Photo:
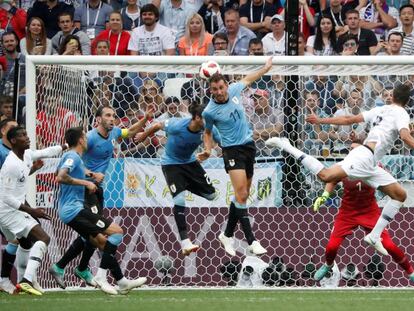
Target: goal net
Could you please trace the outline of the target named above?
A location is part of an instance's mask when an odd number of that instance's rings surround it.
[[[341,201],[342,187],[337,187],[336,193],[318,213],[312,212],[312,203],[323,191],[323,185],[291,158],[265,147],[264,141],[271,136],[288,136],[299,148],[323,161],[327,167],[337,163],[349,152],[352,134],[362,138],[369,128],[364,124],[357,126],[314,126],[305,122],[305,117],[312,112],[320,116],[355,114],[390,102],[393,86],[403,83],[413,86],[414,72],[411,59],[401,58],[397,61],[389,58],[341,57],[314,58],[298,57],[282,57],[274,60],[274,66],[268,74],[243,91],[242,103],[252,127],[257,149],[255,172],[248,202],[250,219],[256,237],[268,251],[257,274],[258,280],[242,285],[287,286],[372,286],[401,287],[410,285],[404,271],[388,256],[379,256],[361,242],[365,232],[360,228],[345,239],[336,259],[338,268],[320,284],[311,280],[316,269],[324,263],[324,251]],[[148,276],[150,286],[221,286],[234,285],[250,275],[246,259],[249,255],[243,233],[238,229],[235,234],[237,255],[230,259],[218,241],[218,235],[224,228],[233,191],[228,175],[224,171],[220,148],[216,148],[212,157],[203,164],[212,182],[221,195],[214,201],[210,202],[189,193],[186,197],[189,237],[202,248],[186,258],[181,255],[179,238],[172,210],[173,203],[160,168],[160,160],[166,139],[164,133],[159,132],[140,144],[134,139],[112,142],[116,148],[104,181],[105,214],[122,227],[126,234],[117,254],[126,277]],[[155,117],[146,124],[174,117],[188,117],[187,106],[194,101],[204,105],[210,100],[206,83],[197,76],[199,65],[207,58],[197,57],[27,57],[27,128],[37,148],[63,143],[65,129],[79,124],[89,130],[95,126],[94,113],[99,106],[110,106],[116,110],[118,127],[127,128],[142,118],[148,104],[156,107]],[[57,287],[46,270],[49,265],[57,261],[77,235],[59,221],[56,212],[57,186],[54,175],[59,159],[48,159],[36,176],[30,197],[36,199],[36,206],[49,208],[53,220],[41,223],[51,237],[51,244],[39,278],[45,288]],[[408,191],[409,199],[389,228],[394,241],[406,253],[409,260],[413,259],[414,247],[410,242],[413,235],[413,191]],[[390,155],[384,157],[383,164],[408,190],[412,188],[413,159],[409,150],[398,140]],[[217,61],[231,83],[264,65],[265,57],[216,57]],[[66,268],[65,280],[69,286],[82,285],[73,275],[76,260]],[[100,259],[97,251],[91,261],[91,270],[96,271]],[[380,206],[387,199],[377,193]],[[413,116],[411,100],[407,111]]]

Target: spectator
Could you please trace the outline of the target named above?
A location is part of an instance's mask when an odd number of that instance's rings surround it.
[[[315,26],[315,12],[313,8],[309,7],[307,0],[299,0],[299,32],[303,34],[306,41],[309,36],[311,32],[311,28]],[[277,13],[283,16],[285,16],[285,14],[284,9],[280,9]]]
[[[341,55],[348,56],[353,56],[358,55],[358,50],[359,46],[358,37],[354,35],[350,34],[346,34],[343,39],[344,43],[343,41],[342,51]],[[371,51],[374,55],[376,54],[376,50]]]
[[[403,45],[403,41],[404,39],[403,35],[399,32],[393,32],[388,35],[388,41],[386,42],[382,41],[382,40],[378,43],[377,48],[376,55],[388,55],[397,56],[401,55],[401,49]]]
[[[329,136],[333,141],[333,145],[332,152],[336,155],[343,155],[348,154],[350,149],[351,145],[353,139],[357,141],[363,141],[368,133],[368,124],[362,123],[358,123],[360,124],[338,126],[338,125],[331,126],[331,131],[330,129]],[[340,116],[344,116],[359,115],[357,114],[362,113],[367,109],[364,109],[364,104],[363,93],[357,89],[352,89],[348,95],[346,102],[345,107],[336,111],[334,117]]]
[[[275,136],[279,136],[283,130],[284,118],[283,112],[276,108],[270,106],[269,101],[269,92],[261,89],[256,89],[251,96],[253,100],[254,109],[254,113],[249,116],[249,121],[253,128],[254,126],[253,137],[255,141],[258,156],[263,156],[270,155],[273,151],[265,146],[265,141],[270,138]]]
[[[378,97],[376,100],[375,104],[376,106],[380,106],[392,104],[392,100],[393,88],[392,86],[385,86],[381,92],[381,97]]]
[[[298,55],[301,56],[310,55],[306,52],[305,51],[305,39],[303,34],[301,33],[299,33],[298,38]]]
[[[401,55],[414,55],[414,26],[413,28],[414,20],[414,6],[411,4],[407,4],[400,7],[399,14],[400,19],[401,23],[401,26],[390,30],[390,33],[394,32],[398,32],[404,34],[403,45],[401,49]]]
[[[59,55],[82,55],[81,45],[79,39],[76,35],[67,35],[63,40],[59,48]]]
[[[211,44],[212,40],[212,35],[206,32],[204,23],[202,18],[199,14],[195,13],[188,18],[185,31],[185,35],[180,39],[178,46],[180,55],[197,56],[203,56],[208,55],[208,49]]]
[[[86,3],[76,9],[75,12],[74,19],[76,28],[80,29],[85,32],[88,36],[90,40],[92,40],[107,27],[110,13],[113,11],[113,8],[109,5],[105,3],[100,0],[87,0]]]
[[[5,119],[13,119],[13,98],[10,96],[1,96],[0,99],[0,121],[2,121]]]
[[[66,36],[71,35],[76,35],[78,38],[81,44],[82,55],[91,55],[91,46],[89,37],[82,31],[75,27],[72,15],[70,13],[64,12],[58,16],[59,26],[61,30],[52,38],[52,46],[55,51],[59,51],[60,46]]]
[[[285,24],[283,15],[276,14],[271,18],[271,22],[272,32],[268,34],[262,39],[264,50],[265,55],[286,55],[285,28]]]
[[[186,0],[153,0],[153,4],[157,6],[159,10],[160,18],[160,24],[165,26],[173,30],[175,37],[175,42],[177,45],[180,38],[184,36],[187,19],[189,18],[192,13],[198,11],[198,7],[194,12]]]
[[[258,38],[254,38],[250,40],[249,45],[249,55],[254,56],[263,56],[264,54],[264,50],[262,41]]]
[[[209,55],[226,56],[230,55],[229,54],[228,49],[228,44],[229,42],[227,34],[226,34],[222,32],[219,32],[215,33],[212,39],[212,49],[209,51]]]
[[[303,128],[298,132],[302,134],[301,140],[303,143],[303,150],[306,150],[307,154],[314,155],[322,155],[322,148],[324,144],[329,143],[329,139],[328,135],[330,126],[325,124],[315,124],[315,125],[305,122],[306,116],[310,114],[314,114],[322,118],[328,117],[329,115],[325,113],[323,109],[320,108],[320,94],[316,91],[305,91],[304,96],[305,104],[302,112],[299,117],[299,125]],[[327,149],[329,150],[329,146]]]
[[[225,27],[221,28],[218,32],[223,32],[227,34],[229,41],[229,55],[248,55],[248,44],[251,39],[256,37],[252,31],[245,27],[240,25],[240,19],[239,12],[233,9],[230,9],[225,12]]]
[[[307,41],[307,52],[312,55],[327,56],[336,54],[336,33],[334,25],[334,21],[330,15],[321,15],[318,20],[316,30],[316,34],[309,37]]]
[[[130,36],[129,32],[122,29],[123,24],[122,19],[122,15],[118,12],[112,12],[109,17],[109,29],[102,31],[92,42],[92,54],[96,56],[96,41],[105,39],[109,41],[110,50],[109,53],[111,55],[131,55],[128,49],[129,39],[130,41]]]
[[[144,81],[139,93],[141,95],[139,99],[138,104],[140,111],[146,111],[148,106],[154,106],[154,116],[158,117],[163,111],[163,99],[161,95],[160,88],[155,80],[148,79]]]
[[[359,11],[360,15],[360,27],[363,28],[372,30],[376,35],[378,40],[382,38],[384,41],[388,33],[388,30],[393,28],[397,26],[398,16],[398,12],[396,8],[387,5],[386,0],[371,0],[368,4]],[[361,41],[361,39],[358,40]]]
[[[13,32],[3,32],[1,39],[5,55],[0,57],[0,62],[4,63],[5,62],[7,66],[2,78],[0,86],[0,96],[13,96],[14,86],[14,80],[16,60],[18,60],[20,73],[18,90],[19,94],[25,94],[25,73],[24,66],[25,60],[24,55],[18,52],[17,48],[19,44],[17,35]]]
[[[97,40],[96,43],[96,55],[109,55],[109,47],[110,49],[109,41],[105,40]]]
[[[27,14],[25,10],[16,7],[15,0],[10,2],[1,4],[0,9],[0,29],[7,31],[14,31],[19,39],[20,41],[25,35],[25,27],[27,20]]]
[[[258,38],[263,38],[267,33],[271,31],[271,18],[276,10],[280,8],[280,3],[278,3],[277,7],[272,5],[264,0],[250,0],[244,4],[240,6],[240,24],[246,27],[255,33]]]
[[[27,24],[27,29],[26,36],[20,42],[20,50],[23,55],[52,55],[52,45],[51,40],[47,38],[44,23],[40,18],[36,17],[32,17]]]
[[[310,92],[316,91],[318,95],[318,102],[326,113],[328,116],[334,113],[336,109],[336,104],[337,100],[335,96],[334,97],[335,84],[329,76],[313,76],[312,79],[305,84],[305,89]]]
[[[198,12],[200,16],[202,16],[207,31],[212,34],[216,33],[220,28],[224,27],[224,11],[223,0],[206,0],[203,4]]]
[[[346,6],[342,6],[341,4],[341,0],[330,0],[330,6],[326,10],[322,11],[322,15],[325,16],[329,15],[331,16],[335,26],[335,29],[337,37],[338,37],[348,31],[348,28],[345,23],[346,16],[345,14],[347,10],[348,10]]]
[[[136,28],[133,31],[129,42],[128,49],[132,55],[175,55],[175,46],[174,42],[175,38],[172,30],[158,23],[159,15],[159,10],[154,4],[146,4],[141,9],[141,18],[143,25]]]
[[[342,53],[342,48],[346,38],[346,34],[352,34],[357,36],[358,45],[358,49],[357,54],[360,55],[374,55],[375,50],[378,42],[376,37],[373,31],[366,29],[360,27],[360,16],[358,11],[354,10],[350,10],[346,12],[346,23],[349,29],[346,33],[339,37],[337,45],[338,49],[338,54]]]
[[[137,3],[137,0],[127,0],[127,6],[121,9],[120,13],[121,12],[123,24],[123,29],[127,31],[131,31],[135,28],[142,25],[142,21],[140,17],[140,8]]]
[[[30,19],[33,17],[38,17],[42,19],[45,25],[47,36],[50,40],[60,29],[58,23],[58,17],[61,13],[65,12],[70,13],[73,17],[74,11],[74,7],[63,2],[59,2],[58,0],[49,0],[45,1],[41,0],[36,0],[32,8],[28,12],[27,18]]]

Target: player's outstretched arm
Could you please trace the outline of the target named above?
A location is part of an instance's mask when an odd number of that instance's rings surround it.
[[[144,117],[127,129],[128,133],[126,137],[123,138],[130,138],[134,137],[137,133],[143,129],[147,121],[152,118],[154,113],[155,109],[152,105],[148,106],[146,111]]]
[[[64,151],[69,148],[67,144],[65,144],[63,145],[52,146],[44,149],[36,150],[31,150],[31,157],[33,161],[36,161],[40,159],[57,156],[63,151]]]
[[[272,65],[273,57],[269,57],[265,64],[262,68],[257,71],[247,75],[240,81],[247,86],[251,85],[253,82],[260,78],[269,71],[272,67]]]
[[[156,133],[158,131],[162,129],[164,129],[164,123],[162,122],[158,122],[154,123],[147,129],[142,133],[139,134],[136,141],[137,142],[139,143],[144,141],[149,137]]]
[[[89,191],[94,192],[97,190],[97,186],[92,182],[87,180],[75,178],[71,177],[68,173],[68,169],[67,168],[63,168],[58,171],[57,177],[56,179],[58,183],[73,185],[76,185],[85,186]]]
[[[213,138],[212,131],[206,128],[203,136],[204,146],[204,150],[196,155],[198,161],[202,162],[210,157],[214,142],[213,143]]]
[[[325,188],[323,194],[316,199],[313,205],[313,210],[314,212],[318,212],[320,208],[330,197],[330,195],[335,188],[335,187],[337,183],[327,183],[325,186]]]
[[[412,149],[414,149],[414,139],[411,135],[409,129],[405,128],[404,128],[400,130],[400,137],[402,141],[406,144]]]
[[[349,125],[357,123],[361,123],[364,122],[364,118],[362,114],[354,115],[342,116],[323,118],[318,117],[316,114],[312,114],[305,118],[307,122],[313,124],[322,124],[343,125]]]

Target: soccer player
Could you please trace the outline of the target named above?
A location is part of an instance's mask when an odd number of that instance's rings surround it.
[[[153,111],[153,107],[148,107],[145,116],[139,121],[127,129],[122,129],[118,127],[114,126],[115,118],[115,111],[110,107],[105,107],[101,106],[96,113],[96,117],[97,127],[87,133],[87,138],[88,147],[83,156],[83,160],[86,168],[92,173],[88,173],[89,180],[94,181],[97,185],[97,189],[94,193],[85,192],[85,207],[90,209],[95,214],[102,215],[104,198],[101,184],[109,164],[114,152],[114,142],[121,138],[129,138],[133,137],[142,129],[149,118],[152,118]],[[78,256],[82,252],[82,256],[78,266],[75,269],[75,276],[85,281],[87,285],[94,286],[98,285],[93,281],[93,276],[88,266],[90,260],[96,248],[87,241],[83,241],[82,237],[78,237],[70,246],[60,260],[49,268],[49,271],[61,288],[65,288],[64,275],[64,270],[68,263]],[[99,280],[107,276],[100,275]]]
[[[143,141],[149,136],[160,130],[164,130],[167,136],[167,141],[165,147],[165,152],[161,159],[162,170],[173,198],[174,206],[173,210],[181,241],[182,254],[186,256],[199,249],[199,245],[194,245],[188,237],[186,220],[185,215],[185,191],[187,190],[208,200],[215,200],[217,193],[205,171],[195,157],[194,152],[202,143],[202,135],[204,127],[202,116],[203,107],[198,104],[191,104],[188,109],[192,117],[182,118],[171,118],[164,121],[155,123],[141,135],[139,140]],[[220,139],[217,132],[215,132],[214,140],[219,143]]]
[[[370,245],[374,246],[376,250],[383,254],[389,254],[382,244],[380,236],[383,230],[395,216],[406,199],[406,192],[400,184],[386,171],[376,164],[386,154],[390,151],[399,135],[401,139],[411,148],[414,148],[414,140],[410,133],[409,126],[410,118],[404,107],[409,102],[411,88],[405,85],[398,85],[393,92],[393,100],[392,104],[374,108],[368,111],[359,114],[326,118],[319,118],[315,115],[308,116],[306,120],[312,124],[323,124],[350,125],[356,123],[367,122],[372,126],[363,145],[357,147],[348,154],[343,161],[329,168],[325,168],[323,164],[313,157],[306,154],[291,145],[287,138],[271,138],[265,143],[270,147],[277,147],[289,153],[320,179],[325,182],[337,182],[347,177],[351,179],[360,179],[369,186],[377,188],[390,197],[382,211],[381,216],[371,232],[364,237],[364,241]]]
[[[139,278],[135,280],[130,280],[125,278],[116,259],[116,254],[117,248],[122,241],[123,235],[123,231],[120,226],[112,222],[98,213],[94,213],[91,208],[85,208],[85,188],[90,192],[95,192],[98,188],[95,183],[86,179],[86,174],[91,174],[90,170],[86,170],[81,157],[86,150],[88,145],[86,135],[81,127],[75,127],[67,130],[65,134],[65,139],[71,149],[63,155],[58,165],[57,182],[61,184],[58,200],[58,211],[59,217],[62,221],[81,235],[81,237],[100,249],[103,252],[100,264],[98,275],[94,277],[94,281],[100,289],[106,293],[114,295],[127,293],[133,288],[139,287],[146,282],[146,278]],[[106,281],[106,272],[109,268],[118,285],[118,291]]]
[[[342,180],[344,192],[338,214],[335,219],[331,235],[325,250],[326,263],[317,270],[314,277],[316,281],[320,281],[332,268],[338,250],[346,236],[352,234],[353,230],[359,226],[363,227],[368,232],[374,228],[376,222],[380,216],[381,212],[377,204],[375,196],[375,189],[366,184],[361,180],[350,180],[346,178]],[[396,263],[400,265],[408,275],[410,280],[414,282],[414,269],[402,250],[395,245],[386,229],[381,234],[382,243],[384,247],[392,257]],[[323,195],[315,200],[313,207],[314,211],[318,212],[321,205],[325,203],[334,189],[336,185],[335,183],[327,183]]]
[[[223,245],[227,253],[232,256],[236,255],[233,244],[233,235],[238,222],[240,222],[243,231],[249,245],[249,249],[253,254],[261,255],[267,252],[255,238],[251,226],[248,216],[246,203],[249,195],[253,174],[256,149],[253,138],[253,132],[246,118],[245,112],[242,103],[241,94],[244,88],[251,85],[255,81],[260,78],[272,68],[272,58],[269,58],[264,66],[259,70],[246,76],[239,83],[234,83],[229,86],[224,76],[220,74],[213,75],[209,82],[209,87],[212,98],[203,112],[203,117],[205,121],[204,144],[204,150],[196,156],[201,162],[210,156],[213,142],[212,137],[212,127],[216,127],[221,137],[221,142],[225,167],[226,172],[229,174],[231,182],[233,186],[235,195],[230,205],[229,216],[225,231],[219,235],[219,239]]]
[[[30,150],[30,140],[24,127],[17,126],[10,129],[7,134],[7,139],[11,145],[11,150],[4,163],[0,173],[0,229],[3,233],[8,241],[19,240],[21,247],[24,244],[21,240],[25,238],[34,242],[30,249],[27,265],[23,277],[19,282],[18,287],[23,291],[36,295],[42,295],[42,293],[34,288],[32,282],[36,279],[37,271],[47,250],[47,246],[49,242],[50,238],[42,228],[36,219],[41,218],[50,219],[43,208],[32,209],[25,200],[26,192],[26,182],[30,172],[32,165],[35,160],[47,157],[52,157],[60,154],[65,147],[59,146],[50,147],[42,150],[34,151]]]

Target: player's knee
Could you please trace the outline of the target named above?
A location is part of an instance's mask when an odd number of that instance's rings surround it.
[[[249,194],[249,193],[246,189],[242,189],[242,190],[237,191],[235,195],[236,199],[239,203],[245,203],[247,201]]]

